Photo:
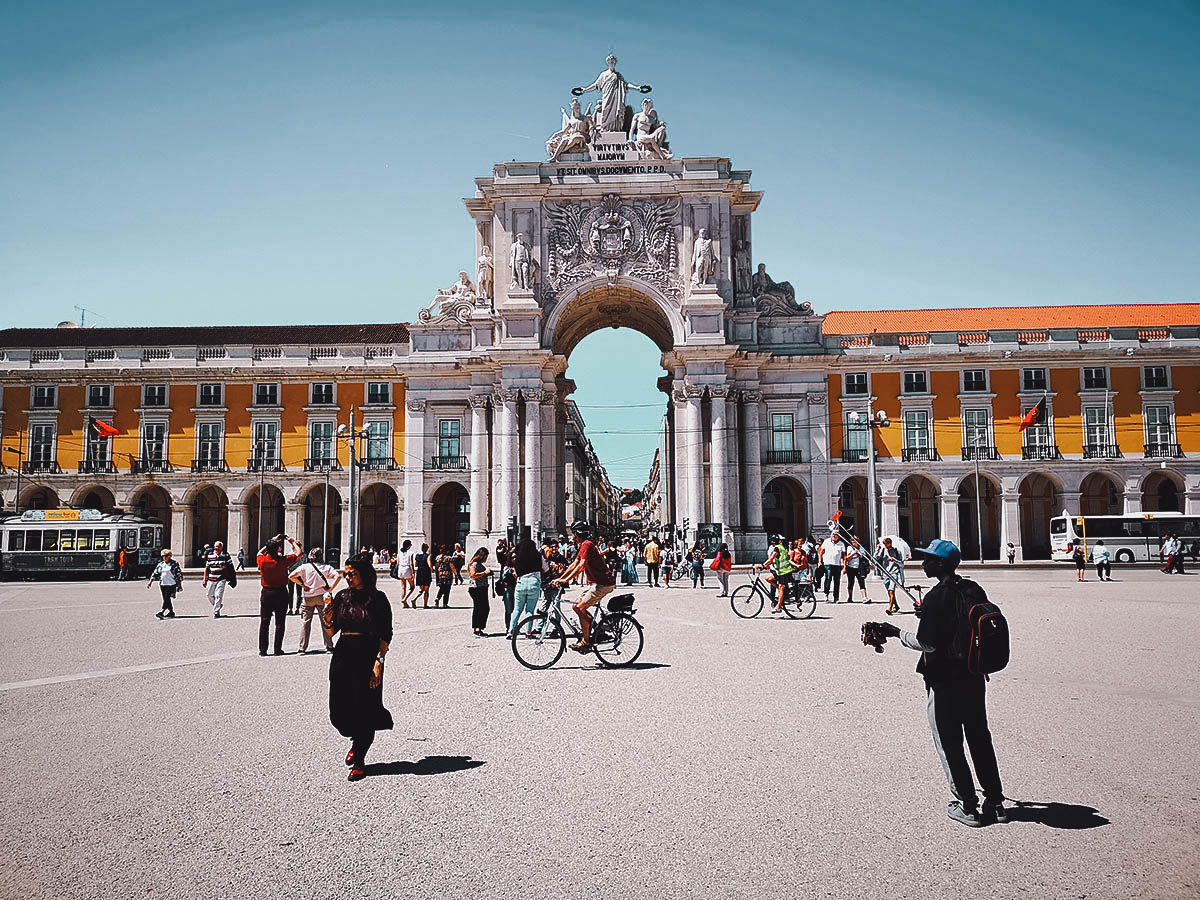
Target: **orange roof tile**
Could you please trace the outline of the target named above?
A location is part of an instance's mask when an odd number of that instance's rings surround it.
[[[963,332],[967,331],[1072,328],[1153,327],[1189,325],[1200,325],[1200,303],[1165,303],[1161,304],[1131,304],[929,309],[857,310],[830,311],[825,317],[822,330],[828,335],[869,334],[876,331],[886,333]]]

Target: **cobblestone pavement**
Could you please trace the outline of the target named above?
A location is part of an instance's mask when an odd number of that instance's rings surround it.
[[[635,589],[648,643],[638,669],[610,672],[569,651],[556,669],[534,673],[518,666],[506,641],[471,636],[465,591],[456,587],[451,610],[396,610],[398,633],[387,671],[386,697],[398,727],[377,739],[367,780],[346,783],[343,741],[327,723],[326,654],[258,658],[256,589],[246,583],[226,596],[231,617],[214,621],[197,583],[186,586],[174,621],[155,620],[157,593],[138,583],[0,585],[0,727],[6,749],[0,808],[0,896],[8,898],[273,898],[277,897],[568,898],[918,897],[1157,898],[1200,896],[1200,689],[1200,578],[1117,571],[1114,583],[1076,585],[1073,571],[1006,571],[999,566],[976,575],[1004,608],[1014,632],[1014,661],[989,686],[990,714],[1007,794],[1043,805],[1018,809],[1010,825],[968,830],[945,817],[948,791],[931,745],[915,654],[891,642],[880,656],[858,641],[862,621],[884,618],[877,582],[873,606],[821,605],[811,621],[737,620],[715,590]],[[287,649],[296,649],[299,618],[289,618]]]

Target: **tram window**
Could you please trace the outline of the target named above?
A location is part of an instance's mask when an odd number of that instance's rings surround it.
[[[162,526],[156,526],[154,529],[154,548],[160,548],[163,546],[162,531]]]
[[[8,551],[21,551],[25,549],[25,532],[21,530],[14,530],[9,532],[8,547]]]
[[[49,529],[42,532],[42,545],[41,549],[45,551],[55,551],[59,549],[59,533],[57,529]]]
[[[111,532],[106,530],[98,530],[94,532],[92,548],[98,551],[107,551],[111,549],[110,540]]]
[[[65,551],[73,551],[75,548],[75,529],[62,529],[59,534],[58,549]]]
[[[93,533],[91,529],[78,529],[76,539],[76,549],[82,551],[91,549]]]
[[[24,550],[29,551],[40,551],[43,547],[43,532],[38,530],[31,530],[26,533]]]
[[[121,547],[126,550],[133,550],[137,549],[137,533],[136,529],[121,529]]]
[[[140,547],[153,549],[154,527],[142,527],[140,530]]]

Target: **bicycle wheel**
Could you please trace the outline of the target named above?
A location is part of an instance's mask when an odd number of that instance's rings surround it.
[[[810,585],[797,586],[793,591],[789,591],[783,605],[784,613],[792,619],[805,619],[810,617],[814,614],[816,607],[816,601],[815,594]]]
[[[625,613],[614,613],[606,616],[592,634],[592,649],[601,664],[606,667],[619,667],[631,665],[636,661],[643,649],[644,641],[641,625],[631,616]]]
[[[558,621],[543,614],[536,614],[522,619],[510,640],[514,655],[521,664],[530,669],[546,669],[555,664],[565,651],[566,637]],[[531,636],[526,635],[527,631],[531,632]]]
[[[730,598],[730,605],[735,614],[742,618],[752,618],[758,616],[762,611],[764,604],[763,594],[752,584],[746,584],[735,589]]]

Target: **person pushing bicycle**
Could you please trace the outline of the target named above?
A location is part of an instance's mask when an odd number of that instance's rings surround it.
[[[777,536],[764,566],[772,571],[767,577],[768,582],[772,584],[777,590],[776,602],[772,610],[773,614],[782,612],[784,599],[788,586],[793,580],[792,574],[794,567],[785,542],[783,536]]]
[[[575,558],[561,575],[551,583],[558,587],[565,587],[578,575],[583,574],[588,585],[572,608],[579,615],[582,639],[570,645],[573,650],[584,652],[589,651],[592,619],[588,609],[599,604],[615,587],[615,579],[606,563],[605,559],[590,537],[590,527],[586,522],[578,521],[571,526],[572,537],[578,549]]]

